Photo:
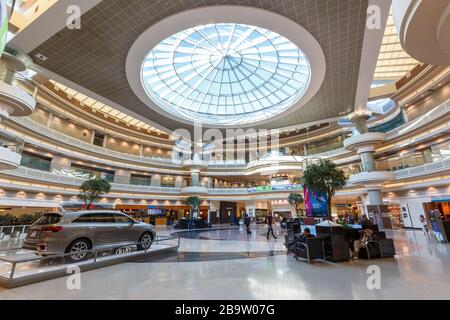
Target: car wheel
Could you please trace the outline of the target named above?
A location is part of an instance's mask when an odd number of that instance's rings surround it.
[[[147,232],[146,232],[142,234],[138,242],[137,249],[140,250],[145,250],[150,248],[152,244],[153,240],[153,236],[151,233]]]
[[[91,245],[88,240],[84,239],[78,239],[74,241],[73,241],[66,250],[66,255],[67,253],[66,259],[70,262],[77,262],[82,261],[87,258],[89,254],[89,250],[91,249]]]

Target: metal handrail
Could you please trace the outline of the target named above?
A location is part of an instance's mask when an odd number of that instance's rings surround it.
[[[31,226],[31,224],[28,225],[0,225],[0,234],[2,234],[4,229],[7,228],[11,228],[11,233],[10,231],[9,235],[13,235],[14,231],[16,228],[20,229],[21,227],[21,232],[19,236],[19,239],[21,235],[25,234],[25,230],[26,228]],[[2,239],[3,238],[0,238],[0,242]]]
[[[410,127],[404,133],[417,129],[416,123],[419,127],[429,123],[433,120],[449,112],[450,110],[450,99],[438,106],[437,106],[430,111],[421,118],[416,119],[412,121],[406,123],[386,133],[386,137],[389,139],[399,134],[401,130]]]
[[[167,158],[148,157],[132,155],[92,145],[88,143],[65,135],[27,118],[15,118],[12,120],[31,129],[38,129],[39,133],[63,142],[71,144],[72,146],[79,147],[98,153],[138,162],[149,164],[170,165],[178,165],[182,162]],[[426,124],[438,117],[450,111],[450,99],[444,103],[436,107],[423,118],[414,120],[405,124],[386,133],[387,138],[394,138],[400,131],[408,126],[412,128],[417,129],[414,124],[419,122],[421,126]],[[230,163],[212,160],[210,164],[210,168],[244,168],[245,164],[237,163]],[[318,157],[327,157],[341,155],[349,152],[341,148],[328,151],[314,155]]]
[[[9,275],[9,280],[14,279],[14,275],[18,264],[23,263],[41,260],[50,259],[48,258],[55,259],[64,258],[70,256],[72,253],[64,253],[64,254],[48,256],[48,257],[37,256],[26,258],[19,260],[14,259],[14,260],[3,257],[0,257],[0,261],[12,264],[10,273]],[[120,245],[120,247],[133,246],[139,246],[137,245],[146,243],[147,242],[138,242],[125,245],[121,243],[115,243],[103,248],[97,249],[86,250],[87,253],[93,254],[92,258],[84,260],[81,260],[77,262],[67,263],[67,265],[72,265],[76,263],[90,262],[90,264],[96,263],[99,257],[99,253],[108,251],[112,249],[116,248]],[[177,240],[176,248],[179,248],[180,244],[180,237],[176,236],[158,236],[151,242],[158,244],[161,242],[172,240]],[[147,253],[151,246],[140,251],[129,252],[134,254],[138,253]],[[128,254],[116,255],[119,256],[124,256]],[[0,275],[0,278],[8,279],[4,277]]]

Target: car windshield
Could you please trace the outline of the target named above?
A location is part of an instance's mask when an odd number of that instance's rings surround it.
[[[61,220],[62,216],[59,214],[53,213],[55,214],[45,214],[38,219],[34,224],[35,225],[46,225],[55,224],[59,222]]]

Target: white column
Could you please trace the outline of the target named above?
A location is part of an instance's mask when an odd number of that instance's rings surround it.
[[[153,186],[160,187],[161,185],[161,176],[158,174],[153,174],[151,177],[151,186]]]
[[[46,126],[50,128],[52,124],[53,118],[53,114],[54,116],[53,112],[49,112],[47,121]]]

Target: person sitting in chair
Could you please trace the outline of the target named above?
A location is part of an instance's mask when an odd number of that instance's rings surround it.
[[[310,230],[309,228],[305,228],[302,234],[295,241],[295,258],[301,257],[305,258],[307,256],[307,252],[305,246],[301,244],[306,244],[307,240],[310,238],[314,238],[315,236],[311,234]]]
[[[296,241],[304,243],[306,243],[306,241],[308,238],[312,238],[316,237],[312,234],[311,233],[310,229],[308,228],[309,227],[305,228],[303,232],[300,236]]]
[[[358,256],[360,248],[364,248],[368,246],[367,245],[368,242],[373,240],[373,238],[374,232],[370,229],[365,229],[361,231],[361,235],[359,240],[355,240],[353,244],[354,248],[353,255],[353,259],[358,259]]]

